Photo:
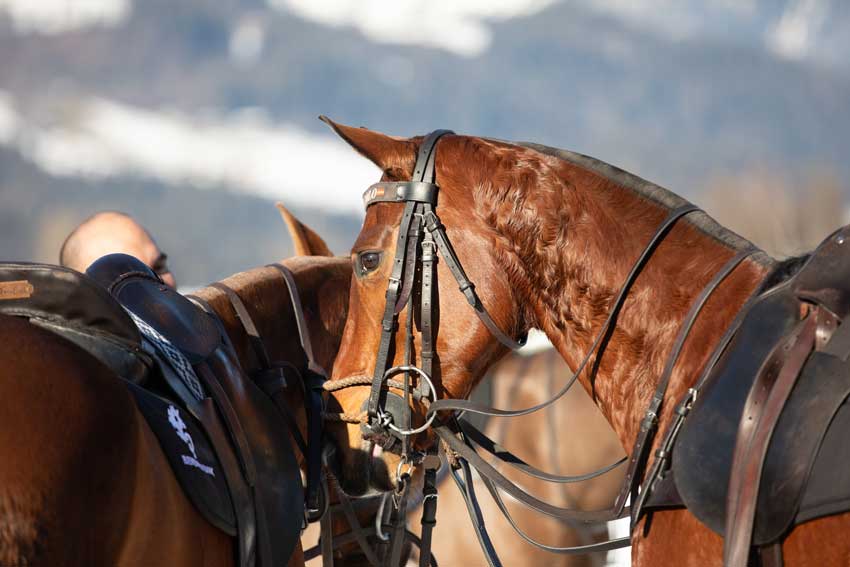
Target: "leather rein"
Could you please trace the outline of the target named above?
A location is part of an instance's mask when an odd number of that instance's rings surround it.
[[[399,451],[402,459],[397,474],[397,487],[393,501],[402,518],[412,468],[423,463],[425,470],[425,490],[435,495],[431,499],[427,493],[425,503],[433,506],[430,526],[423,520],[423,545],[419,566],[428,565],[431,531],[436,510],[436,490],[434,480],[439,463],[435,446],[424,454],[412,450],[411,437],[429,428],[438,436],[452,466],[450,471],[464,498],[479,542],[491,567],[501,566],[485,526],[472,481],[472,467],[508,521],[522,538],[540,548],[553,553],[576,554],[606,551],[630,545],[630,536],[583,546],[553,547],[531,539],[514,521],[501,497],[503,491],[537,512],[574,524],[603,523],[630,515],[633,529],[655,481],[667,469],[673,441],[698,392],[740,323],[740,318],[729,328],[697,383],[678,404],[672,424],[660,446],[650,474],[641,483],[658,423],[658,418],[673,370],[691,329],[711,294],[744,260],[758,250],[750,247],[734,254],[703,289],[684,318],[629,457],[586,474],[571,476],[550,474],[528,464],[499,445],[459,415],[466,412],[499,417],[517,417],[533,413],[555,403],[568,392],[597,350],[604,350],[631,287],[662,240],[682,217],[701,210],[690,203],[670,210],[630,270],[594,342],[563,388],[545,402],[519,410],[498,409],[468,400],[438,399],[433,382],[433,322],[438,306],[433,304],[433,283],[438,252],[477,316],[498,341],[513,351],[525,342],[506,335],[493,321],[468,278],[435,211],[439,189],[435,176],[436,146],[441,137],[453,132],[439,129],[426,136],[421,144],[411,181],[375,183],[363,195],[365,208],[377,203],[404,204],[392,268],[387,287],[379,348],[371,383],[357,379],[334,388],[370,385],[363,433],[384,448]],[[595,478],[628,461],[625,478],[612,507],[599,510],[580,510],[556,506],[532,496],[503,475],[490,462],[479,455],[478,448],[529,476],[555,483],[573,483]],[[390,354],[400,312],[408,304],[403,364],[390,367]],[[415,366],[410,358],[413,342],[413,288],[417,271],[419,275],[420,351],[421,366]],[[427,406],[424,425],[413,428],[410,399]],[[452,412],[450,418],[438,419],[439,412]],[[403,376],[402,382],[389,379],[399,374]],[[401,390],[401,397],[389,389]],[[625,506],[630,497],[632,508]]]

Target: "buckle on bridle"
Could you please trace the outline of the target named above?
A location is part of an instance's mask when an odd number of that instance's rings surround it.
[[[378,425],[386,428],[402,436],[407,436],[420,433],[428,429],[432,424],[436,417],[436,413],[432,413],[426,420],[424,424],[416,428],[410,429],[401,429],[394,424],[392,415],[385,412],[383,408],[379,405],[377,412]],[[385,372],[382,378],[382,383],[392,376],[404,372],[413,372],[419,375],[420,379],[427,383],[428,387],[427,396],[431,402],[436,401],[436,390],[433,383],[427,373],[416,366],[404,365],[389,368]]]

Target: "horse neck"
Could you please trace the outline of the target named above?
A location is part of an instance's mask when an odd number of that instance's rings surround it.
[[[296,361],[302,357],[297,340],[297,331],[287,289],[281,276],[272,268],[257,268],[233,275],[219,282],[234,291],[242,300],[248,310],[271,360],[276,361],[281,360]],[[233,345],[240,363],[247,374],[251,374],[262,369],[263,365],[245,328],[225,292],[215,287],[209,286],[197,291],[196,295],[208,302],[210,306],[218,315]]]
[[[347,302],[351,268],[347,258],[320,257],[293,257],[280,262],[291,271],[297,283],[316,361],[322,368],[330,368],[338,349],[347,315]],[[306,363],[300,341],[296,316],[287,285],[279,271],[272,267],[260,267],[228,277],[220,282],[234,291],[242,300],[249,312],[272,362],[285,361],[299,366]],[[244,370],[249,374],[264,368],[251,340],[225,293],[214,287],[205,287],[195,294],[207,301],[220,317]]]
[[[589,350],[634,262],[672,208],[685,203],[683,199],[645,182],[626,184],[620,170],[597,171],[588,163],[571,163],[559,157],[544,157],[545,174],[528,194],[537,226],[521,231],[538,235],[534,242],[515,240],[515,249],[523,250],[516,266],[505,266],[516,280],[513,287],[526,290],[527,319],[544,331],[572,369],[577,367]],[[685,313],[709,281],[736,252],[749,244],[720,226],[701,211],[678,221],[655,251],[631,289],[609,340],[580,376],[582,384],[594,398],[626,448],[632,445],[640,420],[655,389]],[[690,334],[671,379],[667,400],[678,398],[694,380],[731,320],[765,275],[771,260],[763,255],[744,261],[712,294]],[[676,402],[667,401],[660,418],[664,422]],[[621,178],[612,179],[611,171]]]

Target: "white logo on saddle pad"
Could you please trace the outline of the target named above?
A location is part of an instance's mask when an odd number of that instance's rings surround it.
[[[175,430],[179,438],[186,443],[192,455],[181,455],[184,464],[188,466],[192,466],[211,476],[215,476],[213,468],[203,464],[198,461],[193,440],[186,428],[186,425],[181,417],[178,409],[171,404],[168,409],[168,418],[170,423]]]

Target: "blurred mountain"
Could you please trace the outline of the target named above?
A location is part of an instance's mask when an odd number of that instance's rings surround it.
[[[228,191],[167,186],[147,180],[128,178],[91,182],[49,176],[11,152],[0,148],[0,261],[21,260],[57,263],[61,244],[71,230],[95,211],[116,210],[131,213],[153,234],[158,244],[169,255],[169,262],[181,285],[196,286],[219,280],[236,272],[263,265],[293,255],[292,243],[273,201]],[[341,215],[330,215],[320,210],[289,207],[299,218],[319,232],[335,253],[347,255],[360,227],[360,219]]]
[[[94,28],[56,35],[20,34],[0,18],[0,88],[10,93],[26,121],[50,125],[74,118],[56,110],[58,102],[94,96],[142,108],[198,113],[260,107],[274,120],[324,134],[327,129],[314,118],[321,113],[341,121],[401,135],[419,134],[438,127],[506,139],[529,140],[591,154],[696,199],[709,178],[758,166],[779,176],[822,166],[844,180],[850,173],[850,59],[850,3],[806,0],[724,2],[574,1],[555,4],[537,14],[490,23],[492,46],[478,56],[466,57],[439,48],[379,43],[348,25],[331,27],[304,20],[261,0],[137,0],[128,19],[116,27]],[[207,268],[190,268],[200,284],[229,271],[284,255],[282,226],[265,202],[236,193],[244,188],[234,186],[203,190],[126,177],[93,180],[51,177],[34,169],[10,149],[1,162],[0,258],[37,253],[32,226],[71,207],[77,215],[116,203],[158,225],[152,231],[163,239],[178,227],[174,245],[186,238],[186,255],[175,259],[178,273],[194,251]],[[326,222],[335,250],[344,251],[350,246],[332,239],[357,231],[358,218],[354,216]],[[315,218],[322,209],[321,196],[316,197]],[[218,230],[214,239],[201,226]]]

